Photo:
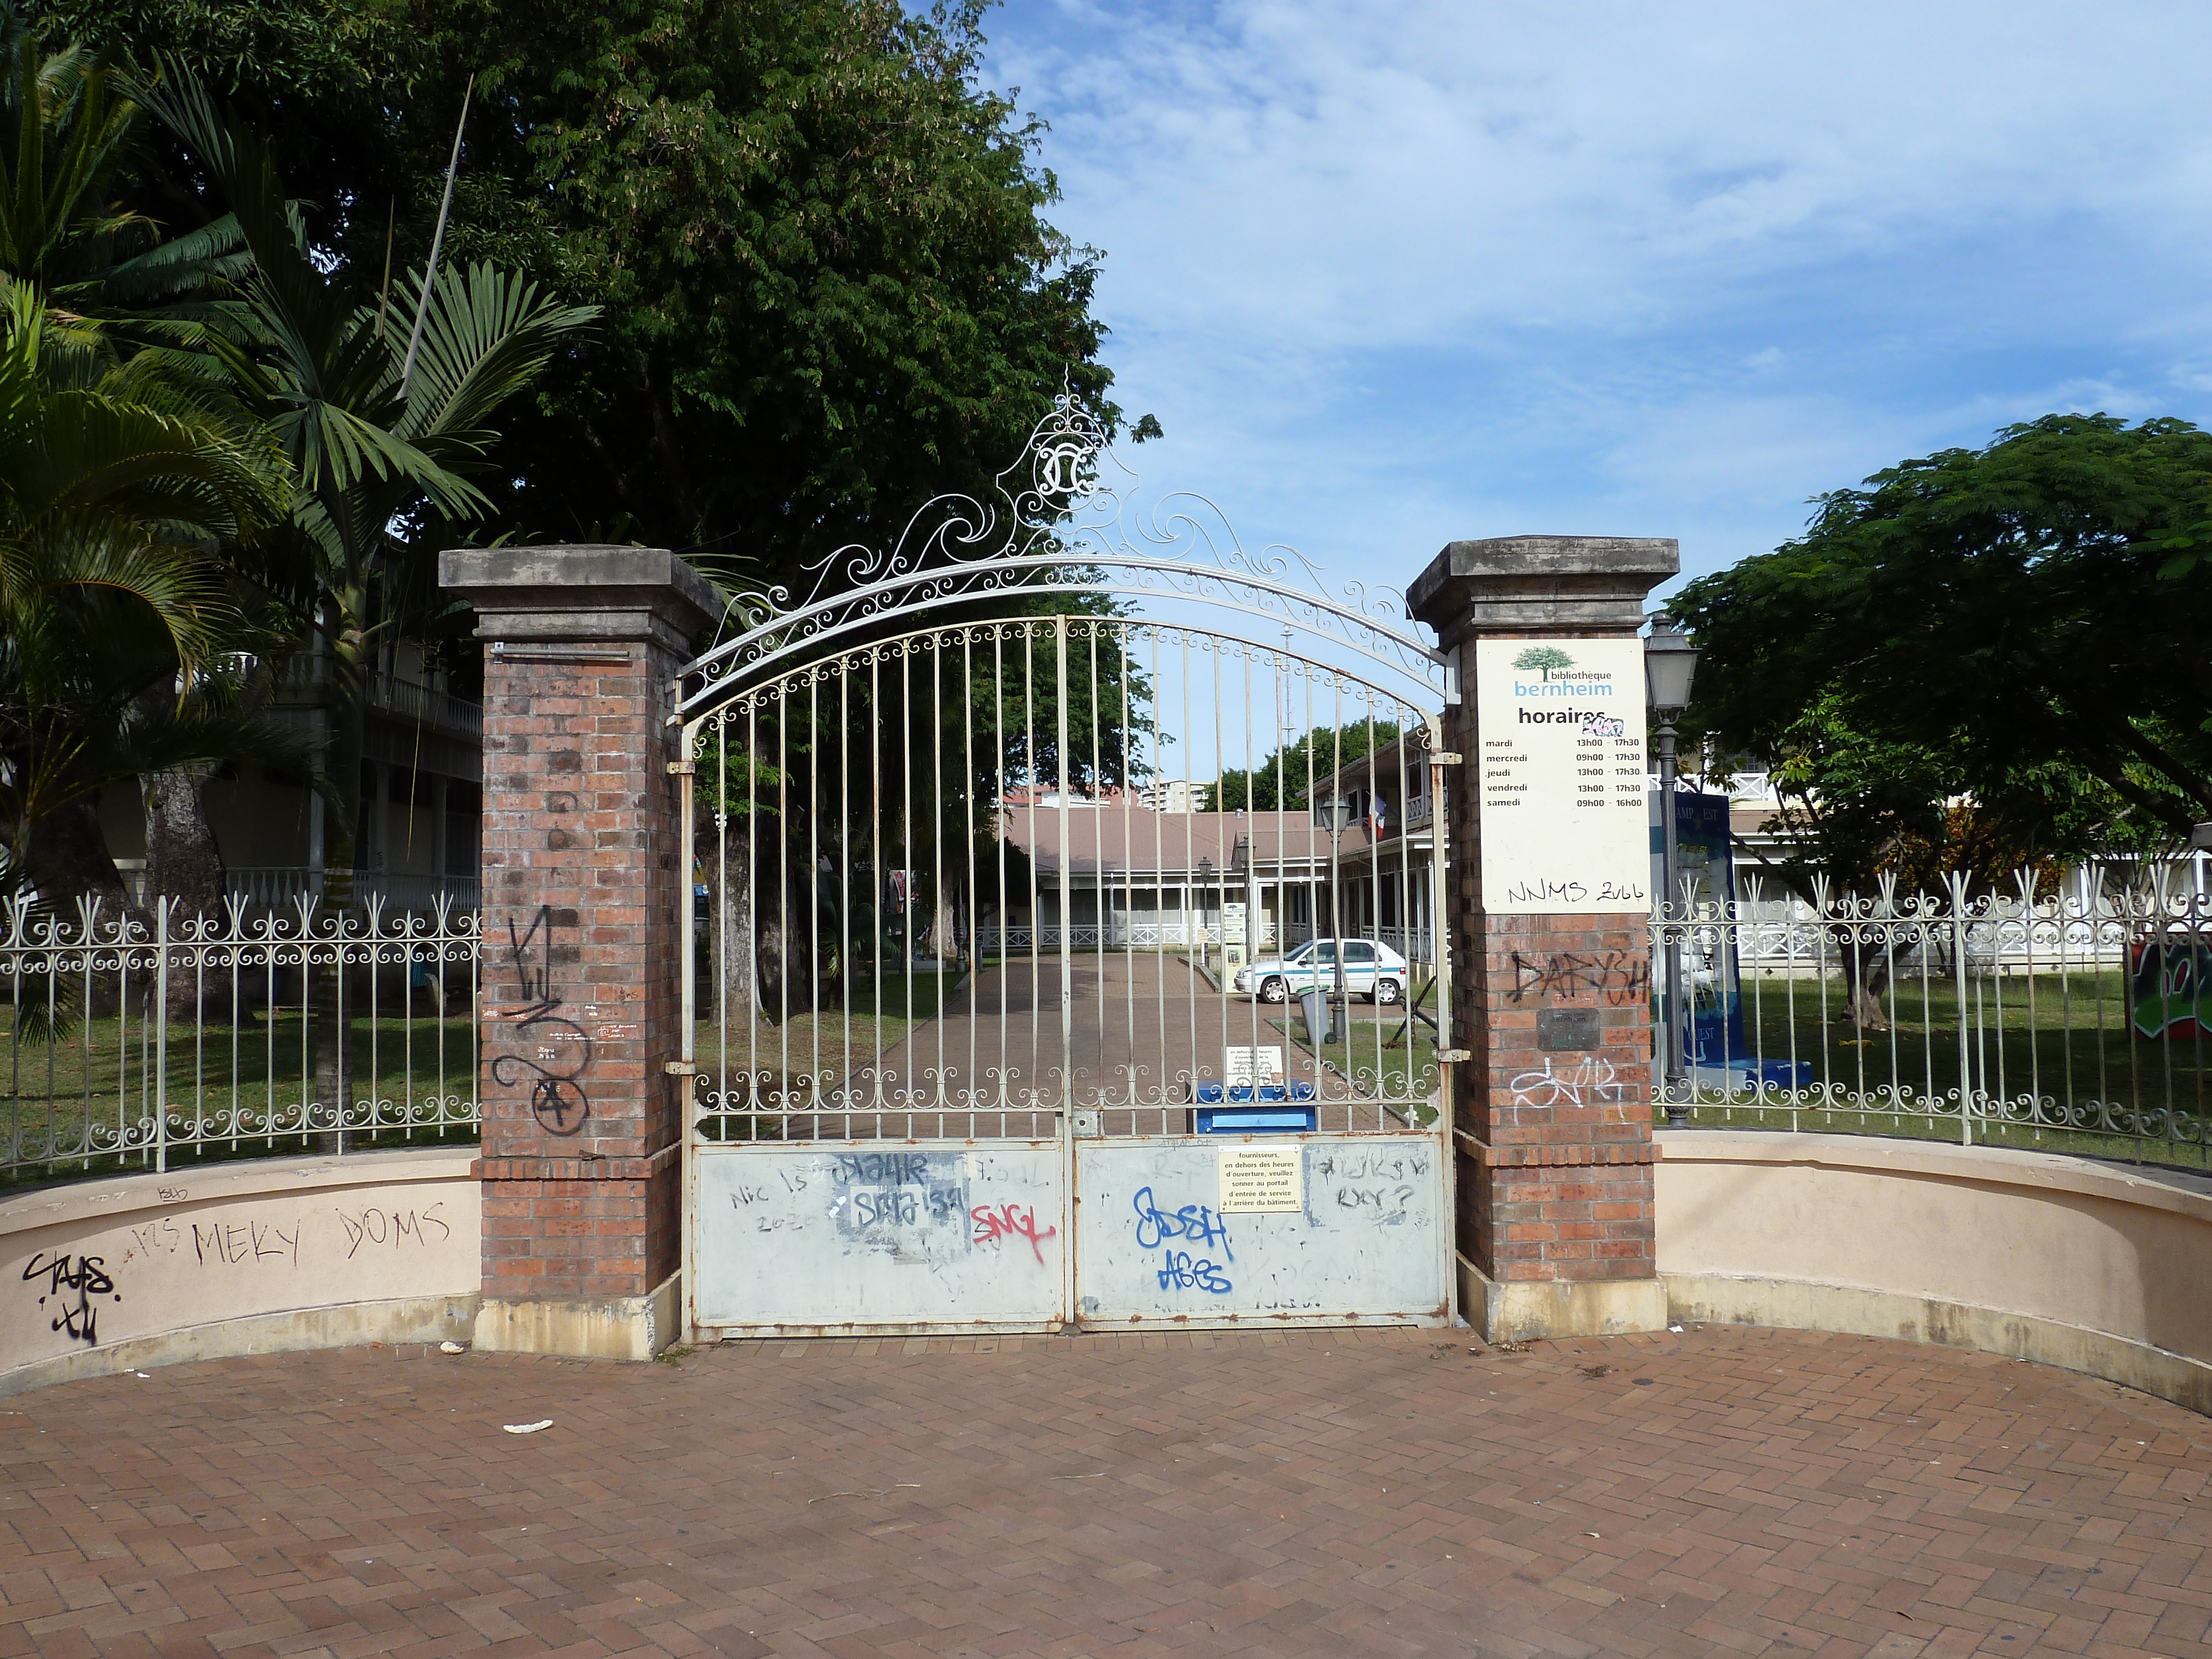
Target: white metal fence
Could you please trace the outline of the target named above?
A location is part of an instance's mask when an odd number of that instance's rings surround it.
[[[2118,1153],[2203,1164],[2212,1110],[2212,902],[2192,891],[2140,888],[2036,896],[2033,877],[2021,876],[2010,893],[1971,896],[1962,880],[1942,896],[1899,893],[1773,902],[1751,884],[1739,903],[1672,908],[1654,920],[1650,966],[1532,964],[1528,989],[1542,989],[1547,975],[1610,975],[1604,983],[1574,987],[1654,1003],[1657,1024],[1656,1096],[1674,1121],[1797,1129],[1852,1129],[2097,1152],[2096,1137]],[[1671,956],[1681,992],[1673,1018],[1667,1009]]]
[[[118,915],[88,902],[62,915],[18,902],[0,909],[0,988],[9,1018],[0,1100],[0,1180],[34,1179],[283,1151],[330,1152],[471,1133],[478,1120],[477,1008],[480,933],[477,913],[440,903],[423,912],[393,914],[374,900],[361,912],[334,915],[303,900],[288,915],[257,912],[234,896],[221,917],[183,915],[167,900],[147,910]]]

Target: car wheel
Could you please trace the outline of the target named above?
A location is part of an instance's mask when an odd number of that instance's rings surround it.
[[[1271,976],[1263,981],[1260,993],[1261,1000],[1270,1004],[1281,1004],[1286,1002],[1288,996],[1287,986],[1282,978]]]
[[[1397,981],[1389,979],[1378,979],[1374,993],[1374,1000],[1379,1006],[1395,1005],[1402,1000],[1402,990]]]

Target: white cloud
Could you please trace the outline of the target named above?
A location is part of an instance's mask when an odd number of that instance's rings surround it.
[[[2176,5],[1466,4],[1237,0],[1212,6],[1021,0],[995,18],[993,72],[1054,124],[1044,152],[1067,191],[1056,221],[1109,254],[1099,299],[1126,406],[1159,414],[1170,439],[1142,453],[1146,471],[1206,486],[1249,532],[1382,565],[1401,581],[1445,538],[1537,528],[1684,535],[1686,563],[1705,569],[1796,532],[1809,495],[2055,406],[2193,414],[2212,392],[2212,129],[2202,118],[2212,83],[2199,9]]]
[[[1634,329],[1725,306],[1735,292],[1781,273],[1987,224],[2171,211],[2212,167],[2212,139],[2198,118],[2207,78],[2198,53],[2174,49],[2197,16],[2176,8],[1984,7],[1346,6],[1324,1],[1135,13],[1066,4],[1028,13],[1000,66],[1055,123],[1051,148],[1081,232],[1108,246],[1113,302],[1153,329],[1193,322],[1334,347],[1426,342],[1485,325]],[[1044,33],[1053,18],[1080,26],[1067,45]]]

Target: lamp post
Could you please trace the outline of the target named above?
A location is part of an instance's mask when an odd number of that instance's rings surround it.
[[[1349,813],[1342,800],[1331,800],[1318,806],[1316,812],[1331,836],[1331,857],[1329,868],[1331,948],[1334,962],[1335,996],[1340,1009],[1335,1021],[1340,1034],[1348,1027],[1349,998],[1340,915],[1339,870],[1341,833]]]
[[[1675,799],[1678,773],[1676,721],[1690,701],[1698,651],[1663,615],[1654,615],[1644,652],[1648,706],[1654,719],[1659,753],[1662,840],[1661,915],[1663,958],[1664,1050],[1662,1062],[1668,1127],[1684,1127],[1689,1120],[1682,1002],[1680,927],[1668,928],[1668,910],[1673,901],[1678,876],[1678,848]]]
[[[1258,960],[1258,935],[1260,912],[1259,890],[1249,834],[1240,834],[1236,839],[1232,851],[1231,869],[1243,878],[1245,914],[1243,945],[1245,964],[1249,966]]]
[[[1210,902],[1212,893],[1213,866],[1210,857],[1201,856],[1198,865],[1200,878],[1200,906],[1199,913],[1199,949],[1201,968],[1209,963],[1211,954],[1211,931],[1207,918],[1211,911]]]

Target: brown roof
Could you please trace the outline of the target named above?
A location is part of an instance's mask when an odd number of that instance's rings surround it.
[[[1002,815],[1007,842],[1030,854],[1038,870],[1059,870],[1065,820],[1072,872],[1178,875],[1197,872],[1202,858],[1218,873],[1230,871],[1239,837],[1249,836],[1254,862],[1263,871],[1273,871],[1286,860],[1295,865],[1327,861],[1331,852],[1329,834],[1301,812],[1165,814],[1124,799],[1105,805],[1081,804],[1063,811],[1054,806],[1010,805]],[[1340,849],[1347,855],[1367,844],[1364,828],[1344,832]]]

